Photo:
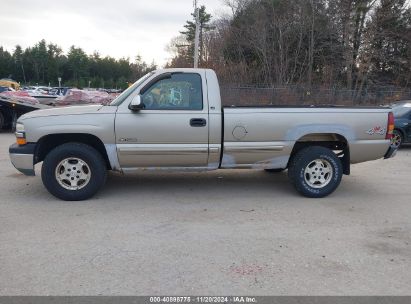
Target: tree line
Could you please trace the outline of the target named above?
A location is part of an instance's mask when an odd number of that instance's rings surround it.
[[[122,89],[127,88],[129,82],[133,82],[148,72],[157,68],[154,63],[148,64],[142,60],[138,55],[132,63],[129,58],[116,59],[109,56],[103,57],[97,52],[90,55],[80,48],[74,46],[70,47],[68,53],[64,54],[62,50],[58,45],[42,40],[36,44],[23,50],[21,46],[17,45],[12,53],[9,52],[0,46],[0,78],[11,78],[19,82],[24,85],[50,85],[54,86],[58,85],[58,78],[62,78],[62,85],[81,88],[87,87],[104,88],[117,88]]]
[[[200,46],[199,51],[200,67],[211,68],[216,71],[223,85],[237,86],[241,85],[270,87],[301,86],[306,88],[341,89],[352,91],[359,95],[371,89],[380,87],[411,88],[411,10],[406,0],[224,0],[232,13],[228,16],[214,18],[208,13],[205,6],[200,7]],[[89,55],[73,45],[66,55],[59,46],[43,40],[33,46],[24,49],[17,45],[11,54],[0,46],[0,77],[10,77],[24,84],[58,84],[57,78],[62,77],[64,86],[97,87],[123,88],[143,74],[156,68],[155,64],[146,64],[138,55],[132,63],[128,58],[116,59],[96,53]],[[167,48],[173,57],[166,67],[193,67],[195,24],[194,19],[187,21],[179,35],[172,39]]]
[[[336,88],[350,90],[358,94],[377,86],[411,88],[411,10],[406,0],[225,0],[232,12],[231,16],[212,19],[203,6],[200,12],[201,30],[200,66],[217,70],[221,83],[233,85],[278,86],[302,85],[308,87]],[[168,67],[191,67],[193,62],[194,26],[193,21],[187,21],[184,31],[170,42],[169,49],[173,54],[173,59],[169,62]]]

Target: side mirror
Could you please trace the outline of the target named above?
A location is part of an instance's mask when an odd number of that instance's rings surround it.
[[[140,95],[136,95],[133,99],[129,105],[129,109],[132,111],[139,111],[145,108],[145,106],[141,99],[141,97]]]

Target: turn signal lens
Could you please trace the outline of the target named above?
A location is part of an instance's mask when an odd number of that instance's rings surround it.
[[[388,117],[388,123],[387,128],[386,139],[391,140],[392,138],[393,133],[395,126],[395,121],[394,117],[393,112],[389,112]]]
[[[27,143],[27,142],[25,138],[17,138],[17,144],[21,146],[22,145],[28,144]]]
[[[22,145],[28,144],[27,143],[25,133],[24,131],[19,131],[17,130],[15,134],[16,138],[17,144],[21,146]]]

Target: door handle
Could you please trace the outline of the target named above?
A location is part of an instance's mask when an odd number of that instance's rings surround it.
[[[206,119],[198,118],[194,118],[190,120],[190,126],[195,127],[205,127],[207,124]]]

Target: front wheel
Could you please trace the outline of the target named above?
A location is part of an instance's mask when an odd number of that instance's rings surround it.
[[[100,153],[93,148],[87,145],[79,143],[68,143],[57,147],[48,154],[44,160],[41,173],[43,184],[51,194],[60,199],[67,201],[79,201],[91,198],[104,184],[106,180],[107,172],[105,162]]]
[[[307,197],[314,198],[321,198],[327,196],[336,190],[340,183],[342,178],[343,172],[342,164],[340,160],[332,150],[318,146],[313,146],[301,150],[291,160],[288,173],[290,180],[298,192]]]

